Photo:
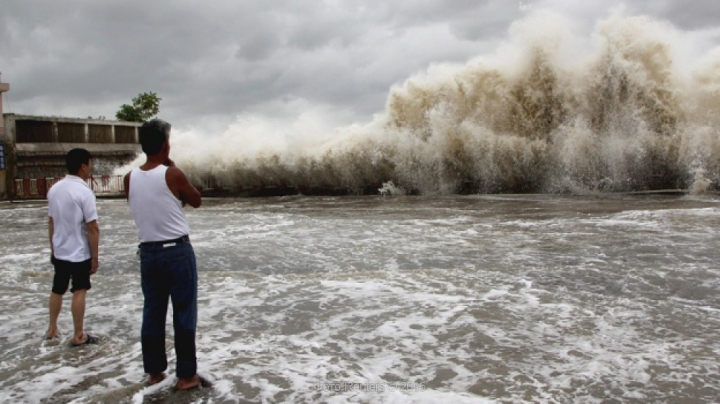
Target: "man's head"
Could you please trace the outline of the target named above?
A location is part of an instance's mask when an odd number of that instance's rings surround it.
[[[69,151],[66,156],[66,165],[69,174],[79,176],[85,179],[91,175],[91,154],[86,149],[77,148]]]
[[[163,120],[157,119],[153,119],[144,123],[139,130],[139,139],[143,152],[148,155],[157,155],[164,151],[165,147],[170,135],[171,125]]]

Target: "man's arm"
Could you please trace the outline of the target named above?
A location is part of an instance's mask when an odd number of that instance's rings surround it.
[[[53,236],[54,232],[54,225],[53,218],[49,217],[48,227],[49,233],[49,237],[51,253],[51,263],[54,256]]]
[[[126,199],[130,200],[129,199],[129,191],[130,177],[130,173],[127,173],[124,177],[124,192],[126,196]]]
[[[200,193],[189,181],[183,172],[175,166],[171,159],[168,164],[170,164],[166,173],[166,181],[170,190],[181,202],[189,204],[194,208],[198,208],[202,202]]]
[[[91,267],[90,274],[95,274],[99,267],[99,226],[97,220],[87,223],[88,237],[89,244],[91,252]]]

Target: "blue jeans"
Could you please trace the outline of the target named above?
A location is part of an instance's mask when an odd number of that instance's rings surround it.
[[[160,373],[167,369],[167,357],[165,347],[165,339],[166,317],[169,298],[172,302],[175,349],[177,358],[176,375],[180,378],[187,378],[196,374],[197,365],[195,339],[197,319],[197,272],[194,251],[189,241],[178,241],[174,246],[152,245],[140,245],[141,270],[141,281],[144,298],[143,317],[141,337],[144,371],[150,374]]]

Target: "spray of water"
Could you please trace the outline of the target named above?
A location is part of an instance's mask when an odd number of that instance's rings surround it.
[[[227,187],[256,187],[285,185],[303,187],[341,187],[358,190],[374,185],[388,193],[395,189],[426,194],[531,192],[574,193],[675,189],[703,192],[717,184],[720,142],[720,50],[712,47],[718,31],[684,32],[668,24],[643,17],[612,16],[597,23],[591,35],[579,38],[573,31],[572,23],[560,16],[540,11],[512,25],[508,40],[493,54],[479,57],[461,66],[437,65],[390,90],[385,112],[368,124],[336,128],[324,127],[311,119],[290,128],[245,119],[214,141],[202,141],[190,134],[179,134],[173,142],[176,159],[197,183],[210,180]]]

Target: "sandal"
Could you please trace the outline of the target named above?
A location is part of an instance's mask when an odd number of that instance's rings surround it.
[[[84,345],[97,344],[99,343],[99,338],[90,334],[86,334],[87,338],[84,342],[79,344],[71,343],[72,348],[73,347],[79,347]]]

